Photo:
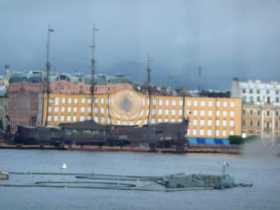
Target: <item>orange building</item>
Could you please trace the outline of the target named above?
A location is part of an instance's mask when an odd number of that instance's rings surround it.
[[[183,108],[184,100],[181,96],[163,96],[157,95],[151,97],[151,103],[149,106],[149,99],[147,95],[137,91],[130,85],[125,84],[124,88],[120,88],[115,91],[111,91],[106,93],[97,93],[94,98],[93,112],[92,109],[92,95],[84,93],[83,94],[51,93],[49,99],[48,111],[46,103],[43,109],[43,122],[47,121],[47,126],[56,126],[61,123],[70,122],[75,122],[93,119],[97,122],[103,124],[130,125],[135,125],[142,126],[149,123],[154,124],[164,122],[180,122],[183,118],[183,109],[185,110],[185,117],[190,118],[190,123],[188,132],[188,136],[192,137],[215,138],[226,138],[230,135],[241,135],[241,100],[234,98],[218,98],[196,97],[185,97],[185,107]],[[46,95],[43,101],[47,100]]]

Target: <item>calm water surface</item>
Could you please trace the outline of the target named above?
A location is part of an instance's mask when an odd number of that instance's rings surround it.
[[[219,191],[208,191],[174,192],[170,193],[160,192],[118,191],[110,190],[68,189],[38,188],[0,188],[0,210],[43,210],[47,209],[56,210],[72,210],[76,209],[81,210],[91,209],[104,210],[138,210],[147,209],[151,210],[196,209],[230,210],[245,209],[259,210],[270,209],[280,210],[280,158],[270,156],[260,157],[201,154],[176,155],[168,154],[130,153],[90,152],[56,151],[24,150],[0,150],[0,169],[10,171],[62,172],[61,166],[63,162],[67,162],[68,168],[65,172],[100,173],[134,175],[164,175],[183,172],[188,173],[208,173],[217,174],[221,172],[221,166],[224,160],[230,163],[229,173],[239,180],[255,184],[253,188],[238,188]]]

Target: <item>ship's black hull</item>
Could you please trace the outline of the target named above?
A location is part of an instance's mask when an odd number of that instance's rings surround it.
[[[147,144],[155,147],[159,146],[164,147],[176,146],[176,148],[183,148],[185,143],[185,136],[188,124],[187,120],[179,123],[163,123],[140,127],[136,126],[119,126],[113,125],[107,126],[98,124],[92,121],[85,121],[83,122],[61,124],[58,128],[40,127],[33,127],[19,126],[15,135],[14,141],[18,144],[29,144],[52,145],[74,144],[79,145],[108,145],[112,146],[117,145],[128,145]]]

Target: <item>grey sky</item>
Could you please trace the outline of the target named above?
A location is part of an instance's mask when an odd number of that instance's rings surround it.
[[[96,35],[97,47],[96,51],[97,67],[97,73],[123,73],[139,81],[143,81],[144,73],[145,57],[148,52],[154,60],[152,64],[154,84],[168,84],[175,83],[179,86],[195,87],[198,80],[196,71],[198,66],[202,66],[203,70],[202,79],[204,88],[229,88],[232,77],[236,76],[245,79],[280,80],[280,50],[280,0],[152,0],[99,0],[0,0],[0,65],[9,64],[16,70],[23,70],[43,68],[45,63],[45,50],[47,25],[51,24],[55,31],[52,35],[51,58],[53,65],[58,71],[69,72],[89,72],[89,67],[91,32],[91,28],[94,22],[100,30]]]

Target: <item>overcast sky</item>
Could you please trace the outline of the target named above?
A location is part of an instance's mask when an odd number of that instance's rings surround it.
[[[280,0],[118,0],[0,0],[0,65],[2,70],[5,64],[9,64],[12,69],[20,71],[42,69],[45,64],[45,53],[48,23],[56,30],[51,36],[51,59],[53,66],[57,71],[66,72],[89,72],[89,68],[91,33],[93,23],[100,29],[96,35],[96,56],[98,73],[126,74],[131,78],[141,82],[144,78],[145,61],[147,53],[153,58],[152,67],[152,77],[153,83],[181,86],[192,88],[197,87],[199,81],[197,72],[198,66],[202,66],[202,87],[215,89],[230,88],[230,84],[233,77],[245,79],[280,80]]]

